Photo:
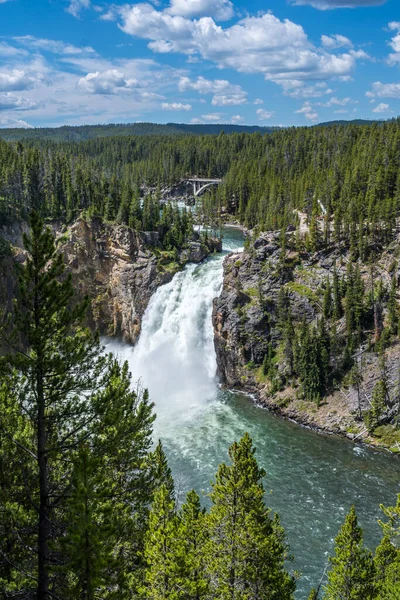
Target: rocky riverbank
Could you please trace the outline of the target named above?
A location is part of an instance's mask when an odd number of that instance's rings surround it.
[[[228,255],[224,262],[224,281],[221,295],[214,301],[213,321],[219,377],[228,387],[241,389],[255,394],[258,402],[273,411],[304,425],[327,432],[346,436],[351,439],[396,451],[400,450],[400,433],[395,424],[398,409],[400,358],[400,345],[397,338],[390,342],[384,353],[384,364],[388,407],[385,417],[371,435],[363,418],[370,409],[374,388],[382,376],[382,356],[363,344],[360,380],[356,383],[345,370],[339,379],[333,382],[319,403],[307,401],[304,397],[300,380],[290,374],[290,358],[285,353],[280,322],[279,305],[283,287],[288,298],[295,330],[302,323],[317,324],[321,318],[324,293],[328,276],[332,279],[334,264],[340,279],[345,276],[349,258],[346,250],[333,248],[329,251],[311,253],[280,249],[279,234],[262,234],[245,252]],[[398,246],[397,241],[392,247],[386,249],[374,264],[375,278],[383,287],[390,288],[391,276],[387,268]],[[270,345],[275,349],[274,367],[279,382],[277,386],[264,371],[262,363]],[[344,316],[336,325],[338,339],[345,334],[345,320]],[[367,289],[369,267],[361,264],[361,271]],[[385,307],[380,316],[383,327],[386,317]]]

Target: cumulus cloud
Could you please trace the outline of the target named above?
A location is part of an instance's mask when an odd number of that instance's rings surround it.
[[[0,92],[0,110],[9,110],[11,109],[20,111],[27,110],[31,110],[37,108],[38,104],[34,101],[21,96],[16,95],[9,92]]]
[[[166,11],[168,14],[181,16],[189,18],[207,15],[220,21],[224,20],[228,20],[233,17],[234,11],[232,3],[228,0],[171,0],[170,6]]]
[[[73,15],[75,17],[79,17],[82,10],[90,8],[91,4],[91,0],[70,0],[69,5],[66,9],[66,11]]]
[[[381,113],[388,112],[389,110],[389,105],[384,103],[380,103],[374,108],[372,112],[377,113]]]
[[[321,35],[321,42],[324,47],[331,50],[342,47],[347,47],[351,48],[353,45],[351,41],[346,37],[339,34],[335,34],[331,36]]]
[[[395,31],[396,33],[389,43],[390,47],[394,50],[394,53],[389,54],[388,59],[388,63],[391,65],[400,64],[400,22],[390,22],[388,26],[390,30]]]
[[[158,10],[148,3],[129,5],[114,7],[113,12],[108,14],[108,18],[120,19],[119,26],[125,33],[140,38],[149,40],[149,48],[155,52],[165,53],[176,52],[185,54],[192,58],[197,56],[215,63],[221,68],[231,68],[244,73],[261,73],[269,80],[277,82],[290,79],[302,80],[313,79],[325,79],[349,76],[355,66],[357,56],[350,51],[339,54],[330,53],[324,49],[319,49],[312,45],[302,27],[286,19],[282,21],[269,12],[252,17],[246,17],[226,29],[219,25],[210,17],[204,17],[197,20],[191,20],[182,16],[169,14],[168,9]]]
[[[28,48],[41,50],[63,55],[95,54],[95,52],[93,48],[89,46],[79,47],[60,41],[42,38],[37,38],[30,35],[26,35],[24,36],[17,36],[12,39],[16,42],[23,45]]]
[[[187,77],[181,77],[178,86],[180,91],[194,90],[202,94],[214,94],[212,101],[212,105],[217,106],[235,106],[247,103],[247,93],[239,85],[235,85],[226,80],[209,80],[201,76],[195,80],[191,80]]]
[[[138,87],[138,80],[134,78],[127,79],[123,73],[116,69],[110,69],[104,72],[95,72],[89,73],[84,77],[80,78],[78,82],[78,87],[83,90],[89,93],[96,94],[114,95],[123,92],[130,92]]]
[[[366,96],[370,98],[378,97],[389,98],[393,98],[400,99],[400,83],[394,83],[384,84],[380,82],[374,82],[372,86],[372,90],[367,92]]]
[[[163,110],[172,111],[188,111],[192,110],[192,106],[189,104],[178,103],[174,102],[175,103],[162,103],[162,108]]]
[[[256,105],[261,105],[265,102],[262,99],[258,98],[254,100],[253,104]]]
[[[326,10],[342,8],[359,8],[364,7],[379,6],[385,4],[387,0],[291,0],[291,4],[298,5],[309,5],[317,9],[322,10]]]
[[[310,103],[311,102],[305,102],[302,108],[294,112],[297,114],[304,114],[305,118],[310,121],[315,123],[318,119],[318,114]]]
[[[274,112],[273,111],[269,111],[262,109],[258,109],[256,112],[257,116],[259,120],[267,120],[271,118],[274,114]]]
[[[0,71],[0,92],[9,91],[17,91],[26,90],[32,88],[37,82],[41,78],[39,74],[35,78],[35,74],[31,72],[22,70],[15,69],[10,71]]]
[[[239,124],[245,121],[244,117],[243,117],[240,115],[234,115],[233,117],[232,115],[231,122],[234,124]]]
[[[318,82],[313,85],[306,85],[304,81],[294,80],[281,80],[277,83],[282,86],[285,95],[298,99],[318,98],[327,95],[332,94],[333,90],[324,82]]]

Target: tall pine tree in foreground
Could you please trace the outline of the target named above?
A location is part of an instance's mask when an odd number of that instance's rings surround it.
[[[132,539],[140,539],[137,525],[151,498],[147,457],[151,441],[153,414],[146,395],[139,397],[130,390],[130,380],[126,365],[122,369],[113,358],[103,355],[97,337],[81,326],[87,307],[87,301],[73,305],[73,290],[70,276],[65,275],[62,257],[57,253],[53,236],[34,212],[31,216],[31,235],[23,237],[28,257],[19,271],[19,292],[13,317],[15,335],[6,337],[12,351],[0,361],[8,388],[0,397],[7,418],[1,422],[2,445],[17,469],[15,490],[12,478],[2,473],[0,487],[5,498],[15,497],[14,504],[1,514],[1,530],[15,531],[16,514],[22,514],[16,538],[24,540],[19,551],[13,538],[1,548],[8,588],[22,594],[35,593],[37,600],[48,600],[55,597],[93,598],[94,588],[103,585],[103,597],[125,597],[121,592],[134,583],[124,575],[137,568],[139,548],[132,547]]]
[[[284,563],[288,556],[288,549],[285,542],[284,533],[277,516],[272,518],[269,510],[264,503],[264,489],[261,481],[266,472],[258,467],[252,442],[247,432],[241,440],[230,447],[229,454],[232,465],[221,464],[216,475],[216,479],[210,496],[212,504],[208,520],[210,540],[206,547],[207,568],[211,581],[211,597],[216,600],[259,600],[267,598],[271,600],[288,600],[293,597],[296,582],[285,570]]]
[[[363,540],[362,529],[358,524],[354,505],[347,516],[335,540],[335,556],[330,559],[332,567],[328,574],[328,583],[326,586],[324,599],[329,600],[372,600],[375,596],[375,568],[371,552],[363,547]]]

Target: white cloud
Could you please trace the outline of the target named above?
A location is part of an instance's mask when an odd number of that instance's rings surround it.
[[[262,99],[258,98],[254,100],[253,104],[256,105],[261,105],[265,102]]]
[[[19,115],[23,109],[27,123],[34,124],[46,124],[63,123],[73,125],[107,122],[132,122],[138,119],[149,120],[160,107],[160,101],[167,101],[175,93],[177,84],[184,71],[159,64],[149,59],[120,59],[106,60],[94,53],[63,53],[56,57],[52,55],[47,58],[42,57],[39,49],[27,45],[22,54],[12,55],[0,60],[0,96],[1,114],[8,119],[7,124],[19,120]]]
[[[340,99],[336,97],[332,97],[328,102],[324,103],[316,103],[317,107],[318,106],[329,108],[336,106],[345,106],[349,104],[358,104],[358,100],[352,100],[352,99],[348,97]]]
[[[267,120],[271,118],[274,114],[274,112],[273,111],[269,111],[262,109],[258,109],[256,112],[257,116],[259,120]]]
[[[138,80],[134,78],[127,79],[123,73],[116,69],[111,69],[104,72],[95,72],[89,73],[78,81],[78,87],[86,92],[94,94],[101,94],[112,95],[124,92],[130,92],[138,88]]]
[[[35,37],[30,35],[26,35],[24,36],[17,36],[13,38],[14,41],[29,48],[47,51],[57,54],[66,55],[93,54],[95,53],[94,49],[90,46],[80,47],[80,48],[70,44],[67,44],[61,41]]]
[[[36,78],[35,74],[29,71],[15,69],[10,71],[0,71],[0,91],[17,91],[26,90],[32,88],[37,82],[40,78],[39,74]]]
[[[294,112],[297,114],[304,114],[305,118],[309,121],[314,122],[318,120],[318,114],[310,103],[311,102],[305,102],[302,108]]]
[[[239,94],[234,94],[230,95],[215,95],[212,100],[212,105],[217,106],[236,106],[246,104],[247,100],[246,96]]]
[[[339,54],[333,54],[312,45],[302,27],[288,20],[281,21],[270,13],[260,14],[254,17],[246,17],[230,27],[224,28],[216,23],[211,17],[205,17],[195,20],[169,14],[167,10],[158,10],[148,3],[114,7],[113,11],[107,14],[107,18],[121,19],[119,26],[125,33],[140,38],[150,40],[148,45],[151,50],[162,53],[177,52],[185,54],[192,58],[196,56],[211,61],[221,68],[231,68],[237,71],[247,73],[261,73],[269,80],[277,82],[290,79],[302,80],[313,79],[326,79],[349,76],[355,66],[358,56],[351,51]]]
[[[321,42],[324,47],[331,50],[342,47],[347,47],[351,48],[353,45],[351,41],[346,37],[339,34],[335,34],[331,36],[321,35]]]
[[[18,119],[8,117],[4,116],[0,116],[0,128],[20,128],[33,129],[33,126],[28,123],[28,122]]]
[[[318,82],[313,85],[306,85],[303,81],[295,80],[281,80],[277,83],[282,86],[285,95],[298,99],[318,98],[327,95],[332,94],[333,90],[324,82]]]
[[[165,11],[169,14],[182,16],[188,18],[204,16],[206,15],[214,18],[217,20],[228,20],[233,17],[234,11],[232,3],[228,0],[171,0],[170,7]]]
[[[380,103],[374,108],[372,112],[377,113],[381,113],[388,112],[389,110],[389,105],[384,103]]]
[[[214,94],[212,101],[212,105],[217,106],[234,106],[247,103],[247,93],[238,85],[234,85],[226,80],[208,80],[201,76],[195,80],[191,80],[187,77],[181,77],[178,86],[180,91],[194,90],[202,94]]]
[[[74,16],[75,17],[79,17],[80,13],[82,10],[90,8],[91,4],[91,0],[69,0],[69,5],[66,10],[68,12]]]
[[[339,109],[334,111],[334,114],[348,114],[349,111],[346,109]]]
[[[5,42],[0,42],[0,57],[7,58],[7,59],[20,56],[20,57],[25,56],[28,54],[25,50],[18,48],[16,48],[12,46]]]
[[[174,102],[175,103],[162,103],[162,108],[163,110],[174,111],[188,111],[192,110],[192,106],[189,104],[178,103]]]
[[[208,113],[210,114],[205,114],[201,116],[204,121],[211,122],[217,122],[221,120],[221,114],[219,113]]]
[[[385,3],[388,0],[291,0],[291,3],[297,5],[309,5],[317,9],[321,10],[325,10],[343,8],[357,8],[373,6],[379,6]]]
[[[24,97],[13,94],[9,92],[0,92],[0,110],[7,110],[11,109],[20,111],[23,110],[30,110],[35,109],[38,105],[35,101],[28,99]]]
[[[246,120],[240,115],[236,115],[231,118],[231,122],[234,124],[239,124],[244,122]]]
[[[395,51],[389,55],[387,60],[390,65],[394,65],[400,63],[400,22],[390,22],[388,26],[390,30],[395,31],[396,33],[389,43],[390,47]]]
[[[375,97],[392,98],[400,99],[400,83],[396,83],[384,84],[380,82],[374,82],[372,85],[372,91],[368,91],[366,94],[367,97],[371,98]]]

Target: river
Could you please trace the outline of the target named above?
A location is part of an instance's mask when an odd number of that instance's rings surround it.
[[[240,231],[227,227],[224,236],[224,254],[211,257],[200,265],[189,265],[168,284],[159,288],[151,300],[143,319],[141,336],[135,348],[115,342],[108,342],[106,348],[128,361],[134,379],[139,379],[148,390],[156,408],[155,439],[162,439],[175,479],[179,500],[191,488],[207,493],[219,463],[227,459],[227,447],[248,431],[253,439],[259,464],[266,469],[265,486],[268,506],[280,514],[295,560],[289,567],[301,571],[296,598],[306,598],[312,586],[319,583],[335,537],[351,504],[355,505],[367,544],[374,548],[381,534],[377,521],[381,513],[379,503],[395,505],[396,493],[400,492],[399,477],[400,462],[397,457],[376,452],[333,436],[322,435],[283,420],[256,406],[248,396],[224,390],[218,385],[211,319],[213,298],[219,294],[222,284],[222,261],[227,252],[240,248],[244,244]]]

